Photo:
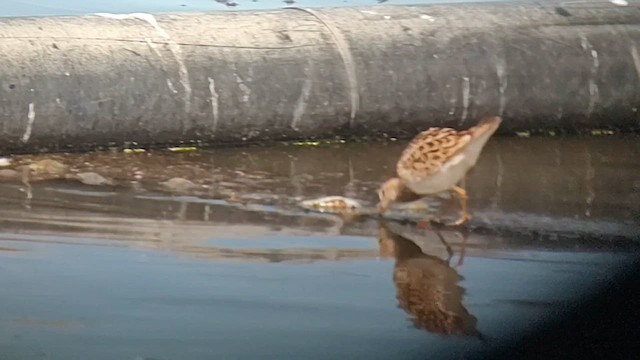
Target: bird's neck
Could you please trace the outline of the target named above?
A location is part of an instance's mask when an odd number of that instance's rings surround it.
[[[417,200],[421,198],[421,196],[420,196],[411,190],[407,187],[401,182],[400,183],[398,187],[398,195],[396,199],[397,202],[409,202]]]

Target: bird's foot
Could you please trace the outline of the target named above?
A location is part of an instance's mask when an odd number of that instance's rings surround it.
[[[447,225],[439,218],[432,218],[430,219],[428,218],[418,221],[416,225],[420,229],[430,229],[432,224],[441,225],[439,226]]]
[[[457,220],[453,222],[448,224],[450,226],[458,226],[463,224],[470,220],[470,215],[466,213],[463,213]]]
[[[419,220],[416,225],[418,229],[425,230],[430,228],[431,227],[431,223],[430,220]]]

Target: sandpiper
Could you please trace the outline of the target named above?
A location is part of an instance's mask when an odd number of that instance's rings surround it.
[[[479,124],[466,130],[460,131],[450,128],[444,128],[432,127],[420,133],[410,142],[401,155],[396,167],[397,176],[386,181],[378,191],[379,199],[378,209],[380,213],[384,213],[392,203],[412,201],[424,196],[452,190],[460,199],[461,209],[461,216],[451,225],[459,225],[464,223],[470,218],[467,209],[467,192],[457,185],[476,163],[483,148],[502,122],[501,116],[485,117]]]

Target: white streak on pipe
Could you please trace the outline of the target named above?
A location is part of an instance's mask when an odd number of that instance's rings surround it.
[[[596,81],[598,73],[599,65],[599,61],[598,52],[595,50],[586,37],[587,36],[581,35],[581,46],[583,50],[588,51],[592,59],[592,63],[589,80],[588,81],[589,101],[588,106],[586,111],[588,118],[594,110],[595,105],[599,98],[599,89]]]
[[[298,125],[304,113],[306,107],[306,103],[310,93],[312,85],[312,82],[310,78],[306,78],[302,86],[301,92],[293,111],[291,126],[294,130],[298,130]]]
[[[211,96],[211,103],[213,119],[213,130],[217,129],[218,123],[218,119],[219,105],[218,101],[219,99],[219,95],[216,90],[215,87],[215,83],[213,78],[209,77],[208,76],[209,88]]]
[[[470,94],[470,79],[467,77],[462,77],[462,94],[463,112],[462,112],[460,124],[464,123],[468,115],[469,102]]]
[[[499,115],[502,116],[504,112],[504,109],[506,105],[506,101],[505,92],[507,88],[508,84],[507,82],[507,78],[505,74],[506,69],[506,65],[504,59],[499,59],[496,63],[496,72],[498,80],[499,88]]]
[[[34,103],[30,103],[28,109],[27,120],[28,118],[27,126],[23,135],[22,140],[24,143],[28,142],[32,133],[32,131],[35,119],[35,108]]]
[[[591,76],[589,80],[589,88],[590,98],[588,110],[588,114],[591,114],[599,97],[599,89],[596,81],[599,65],[598,52],[592,48],[591,53],[593,60],[591,72]]]
[[[321,13],[309,8],[299,8],[295,7],[291,9],[303,11],[317,18],[328,30],[344,63],[349,89],[351,108],[349,125],[353,127],[355,118],[360,106],[360,96],[358,86],[358,81],[355,66],[355,62],[347,41],[343,33],[327,18]]]
[[[235,78],[238,85],[243,94],[242,99],[243,102],[248,102],[250,98],[251,92],[250,87],[246,86],[242,78],[236,73],[234,73]]]
[[[609,2],[615,5],[620,6],[628,6],[628,1],[624,0],[609,0]]]
[[[172,93],[177,94],[178,92],[175,88],[173,84],[170,79],[166,79],[166,82],[168,87]]]
[[[640,56],[636,47],[635,45],[636,44],[632,45],[630,50],[634,65],[639,81],[640,79]]]
[[[162,38],[166,39],[170,50],[173,54],[176,60],[178,67],[178,71],[180,82],[184,90],[184,96],[185,112],[190,112],[192,90],[187,69],[182,56],[181,48],[158,23],[154,16],[148,13],[113,14],[109,13],[96,13],[95,15],[107,18],[120,20],[129,19],[138,19],[146,22],[152,26]]]
[[[163,60],[163,58],[162,54],[158,51],[157,46],[155,43],[154,44],[150,38],[145,38],[145,40],[148,45],[153,52],[162,60]]]

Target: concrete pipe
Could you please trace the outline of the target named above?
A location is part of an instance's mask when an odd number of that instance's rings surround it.
[[[0,24],[0,147],[4,152],[55,150],[136,143],[143,145],[197,142],[212,144],[339,136],[410,136],[429,126],[469,127],[485,114],[500,114],[506,119],[500,131],[535,130],[575,130],[604,127],[628,131],[640,129],[640,83],[640,13],[637,1],[626,5],[618,0],[614,3],[589,1],[560,3],[495,3],[312,9],[290,8],[274,11],[165,14],[98,14],[76,17],[2,18]]]

